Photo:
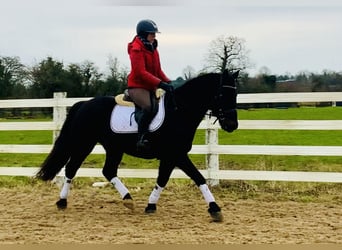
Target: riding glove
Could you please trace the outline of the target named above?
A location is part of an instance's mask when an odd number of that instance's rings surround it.
[[[160,82],[158,86],[160,88],[167,92],[173,93],[172,92],[174,91],[174,87],[170,84],[164,82]]]

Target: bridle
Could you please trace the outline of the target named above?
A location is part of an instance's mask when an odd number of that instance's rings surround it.
[[[237,88],[236,86],[224,85],[223,82],[224,74],[223,72],[220,76],[220,82],[218,90],[215,96],[214,97],[214,102],[217,102],[218,104],[217,110],[214,111],[212,110],[208,113],[210,119],[212,115],[217,117],[213,123],[214,124],[218,121],[221,123],[225,121],[226,118],[228,113],[233,112],[236,108],[235,106],[229,107],[224,107],[224,105],[222,104],[226,103],[227,100],[224,99],[223,93],[223,89],[226,88],[232,89],[232,90],[236,92],[234,94],[236,95]],[[236,84],[236,80],[234,77],[234,81]]]

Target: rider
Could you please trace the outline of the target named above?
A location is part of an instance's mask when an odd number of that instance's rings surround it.
[[[149,148],[149,142],[146,136],[150,124],[158,109],[155,92],[158,87],[163,89],[167,92],[173,92],[173,86],[168,84],[170,80],[161,69],[160,59],[157,47],[156,33],[159,33],[156,23],[151,20],[146,19],[139,22],[136,27],[136,35],[132,41],[128,45],[128,52],[131,62],[131,71],[128,77],[128,92],[130,97],[133,101],[140,112],[136,112],[135,115],[138,125],[138,135],[137,150],[140,151]]]

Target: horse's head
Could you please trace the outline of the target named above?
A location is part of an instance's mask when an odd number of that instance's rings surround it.
[[[228,132],[232,132],[238,128],[238,120],[236,108],[237,108],[237,88],[236,84],[239,73],[239,71],[232,74],[229,73],[227,69],[221,75],[219,87],[215,99],[212,109],[212,115],[217,117],[219,122],[222,129]]]

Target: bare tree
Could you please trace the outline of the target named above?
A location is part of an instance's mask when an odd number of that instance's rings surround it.
[[[212,70],[222,72],[227,69],[231,72],[239,70],[243,70],[250,67],[251,65],[248,55],[249,53],[245,46],[245,41],[244,39],[232,36],[221,36],[214,40],[210,43],[208,52],[206,56],[206,64],[205,66],[207,70]]]
[[[27,75],[27,69],[20,61],[20,57],[8,57],[0,56],[0,98],[16,96],[17,97],[20,95],[19,90],[23,90],[27,86],[29,82]]]
[[[18,83],[25,84],[27,79],[27,69],[25,65],[20,62],[20,58],[18,57],[8,57],[0,56],[0,65],[2,70],[1,73],[7,76],[10,76],[12,81],[16,83]]]
[[[91,81],[100,79],[102,77],[102,73],[100,73],[98,68],[93,61],[86,60],[79,64],[80,66],[80,68],[83,74],[84,79],[84,83],[85,85],[89,85],[91,82]]]
[[[125,66],[121,66],[121,65],[117,57],[114,57],[111,55],[108,56],[107,64],[110,72],[110,76],[111,78],[116,80],[117,81],[121,81],[125,83],[127,82],[128,75],[129,73],[129,69]]]
[[[113,55],[109,55],[108,58],[107,64],[109,68],[110,74],[110,76],[114,79],[119,79],[120,75],[119,68],[119,62],[117,58],[112,56]]]

